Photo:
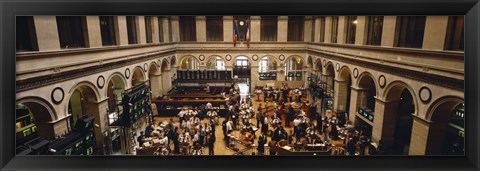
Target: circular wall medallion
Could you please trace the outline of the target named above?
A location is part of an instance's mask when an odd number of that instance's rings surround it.
[[[340,69],[340,64],[338,62],[336,65],[336,71],[338,72]]]
[[[327,65],[325,58],[323,61],[323,66],[326,67],[326,63]]]
[[[130,74],[130,70],[128,67],[125,71],[125,76],[128,80],[129,79],[131,72]]]
[[[280,55],[279,58],[281,61],[285,60],[285,56],[284,55]]]
[[[381,88],[385,87],[386,83],[386,79],[384,75],[382,75],[380,76],[378,82],[379,80],[379,85]]]
[[[258,60],[258,56],[257,55],[253,55],[252,58],[255,62],[256,61]]]
[[[103,88],[105,84],[105,80],[103,76],[101,74],[97,79],[97,85],[101,90]]]
[[[205,60],[205,56],[204,55],[200,55],[199,58],[202,62],[203,61]]]
[[[353,73],[354,78],[357,78],[359,73],[357,68],[354,68]]]
[[[225,59],[228,61],[230,61],[232,59],[231,55],[226,55]]]
[[[423,86],[425,87],[421,87],[419,91],[419,97],[422,102],[427,103],[431,100],[432,95],[431,90],[427,87]]]
[[[63,101],[64,97],[64,92],[62,88],[58,87],[54,88],[51,94],[51,98],[54,103],[57,104],[61,103]]]
[[[146,62],[143,67],[145,73],[146,71],[147,73],[148,65]]]

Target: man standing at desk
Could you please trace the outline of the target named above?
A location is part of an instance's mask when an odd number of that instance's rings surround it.
[[[186,121],[185,117],[186,113],[187,112],[185,108],[181,108],[183,109],[178,113],[179,119],[179,123],[180,121],[179,126],[182,127],[183,120],[184,121]]]

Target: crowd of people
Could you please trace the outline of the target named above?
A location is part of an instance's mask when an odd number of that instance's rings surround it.
[[[179,122],[175,123],[172,118],[168,123],[162,122],[157,125],[163,128],[155,134],[162,134],[163,144],[168,151],[174,154],[193,155],[204,155],[204,147],[208,147],[208,155],[214,155],[214,146],[217,139],[215,127],[221,125],[222,132],[226,147],[231,147],[234,142],[231,139],[233,131],[239,131],[241,139],[251,144],[256,144],[257,155],[265,155],[265,144],[270,147],[269,154],[276,155],[275,147],[279,141],[286,141],[297,150],[302,150],[308,144],[322,144],[326,147],[331,146],[333,140],[338,141],[343,140],[347,155],[364,155],[367,147],[370,154],[378,154],[377,148],[371,148],[369,137],[354,129],[350,122],[340,121],[335,116],[329,117],[318,112],[319,103],[312,103],[302,100],[303,88],[290,89],[287,85],[283,85],[278,89],[266,86],[261,89],[262,93],[257,90],[257,94],[263,94],[264,98],[264,103],[260,102],[256,111],[249,97],[242,99],[236,87],[232,87],[229,98],[227,102],[227,111],[224,116],[220,116],[218,109],[214,109],[211,103],[204,104],[198,107],[183,107],[181,111],[177,115]],[[155,126],[151,125],[145,130],[145,134],[138,137],[139,147],[143,144],[141,139],[148,138],[156,130]],[[256,131],[260,129],[259,136],[256,136]],[[170,143],[173,143],[173,149],[170,149]],[[286,128],[291,129],[288,133]],[[224,117],[219,124],[221,117]]]

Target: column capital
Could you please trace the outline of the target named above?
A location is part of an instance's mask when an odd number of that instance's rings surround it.
[[[345,80],[341,80],[335,79],[333,80],[337,83],[346,83],[348,81]]]
[[[226,20],[233,20],[233,16],[223,16],[223,19]]]

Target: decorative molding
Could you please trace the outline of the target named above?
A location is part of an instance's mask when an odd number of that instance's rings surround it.
[[[200,61],[204,61],[205,60],[205,56],[204,55],[200,55],[199,58]]]
[[[226,55],[225,59],[228,61],[230,61],[232,58],[232,56],[230,55]]]
[[[256,61],[258,60],[258,56],[256,54],[252,56],[252,58],[255,62]]]
[[[279,60],[282,61],[286,60],[285,59],[285,56],[283,54],[279,56]]]
[[[354,68],[353,73],[354,78],[357,78],[359,74],[359,72],[357,68]]]
[[[326,67],[327,63],[325,59],[323,61],[323,66]]]
[[[340,69],[340,64],[338,63],[336,63],[336,71],[338,72]]]
[[[144,72],[145,72],[149,71],[147,70],[148,68],[148,64],[146,62],[143,66]]]
[[[126,68],[125,72],[125,76],[128,80],[130,77],[131,72],[129,68]]]
[[[443,76],[430,74],[422,72],[414,71],[403,68],[391,67],[376,63],[369,62],[356,59],[352,59],[340,56],[333,55],[329,52],[317,51],[309,51],[310,53],[314,53],[325,58],[341,62],[349,63],[349,64],[367,68],[394,75],[398,75],[406,78],[415,80],[444,87],[446,87],[462,91],[464,91],[464,80],[457,79]]]
[[[432,93],[430,89],[428,87],[424,86],[420,88],[419,92],[419,96],[420,100],[424,103],[426,103],[430,102],[430,101],[432,97]]]
[[[63,101],[65,94],[64,95],[64,90],[62,89],[63,88],[57,87],[53,89],[51,93],[51,99],[54,104],[59,104]]]
[[[379,85],[381,88],[384,88],[386,84],[386,79],[384,75],[380,75],[378,79]]]
[[[105,63],[98,65],[84,68],[77,70],[66,71],[59,74],[57,73],[58,76],[48,75],[22,80],[16,80],[16,92],[19,92],[28,90],[61,82],[83,77],[90,75],[101,73],[109,70],[113,70],[117,69],[131,65],[136,64],[154,59],[157,59],[159,54],[150,55],[133,59],[125,60],[118,61],[110,63]],[[171,52],[162,55],[162,56],[171,54]]]
[[[105,84],[105,80],[103,76],[101,74],[97,79],[97,85],[101,90],[103,88]]]

